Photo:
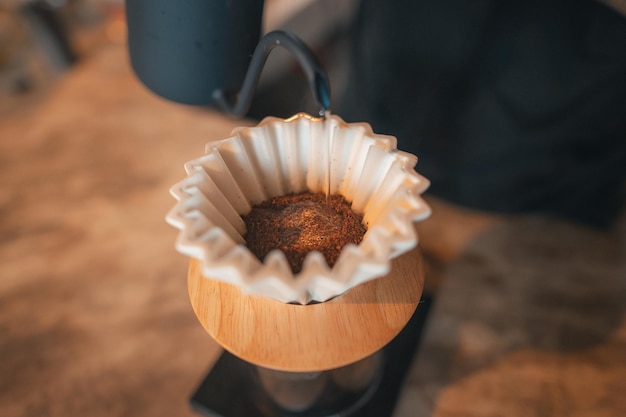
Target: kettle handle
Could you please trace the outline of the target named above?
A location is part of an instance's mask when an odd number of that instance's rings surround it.
[[[299,38],[291,33],[283,31],[272,31],[263,36],[256,47],[251,60],[241,89],[238,93],[218,89],[213,92],[213,98],[222,110],[230,115],[240,117],[246,114],[251,104],[253,92],[260,78],[262,70],[269,55],[275,47],[282,46],[290,52],[301,66],[306,77],[319,110],[319,115],[323,117],[330,107],[330,86],[328,75],[306,44]]]

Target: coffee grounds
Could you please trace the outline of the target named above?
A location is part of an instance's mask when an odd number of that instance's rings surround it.
[[[331,195],[327,205],[325,193],[304,193],[276,197],[254,206],[251,212],[243,217],[247,230],[244,238],[247,246],[261,262],[271,250],[276,249],[283,251],[294,274],[301,271],[304,259],[309,252],[317,251],[323,254],[329,266],[333,266],[338,258],[342,248],[348,243],[359,244],[363,238],[367,228],[362,224],[362,216],[355,213],[342,195]]]

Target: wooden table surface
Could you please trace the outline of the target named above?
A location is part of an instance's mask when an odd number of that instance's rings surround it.
[[[173,251],[176,231],[164,223],[164,216],[174,202],[167,189],[184,176],[182,163],[199,155],[207,141],[224,137],[239,123],[212,112],[168,103],[148,93],[131,74],[123,47],[109,47],[78,65],[28,106],[0,106],[0,304],[0,415],[9,417],[74,416],[193,416],[186,400],[220,351],[195,318],[187,293],[187,259]],[[626,216],[611,231],[596,231],[542,217],[502,218],[468,211],[431,199],[435,215],[421,226],[421,245],[427,260],[427,283],[437,290],[437,300],[394,417],[529,416],[626,416]]]

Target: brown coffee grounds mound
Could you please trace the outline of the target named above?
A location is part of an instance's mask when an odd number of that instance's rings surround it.
[[[298,194],[276,197],[254,206],[251,212],[243,217],[248,231],[244,237],[247,246],[261,262],[271,250],[278,249],[284,252],[294,274],[301,271],[304,259],[309,252],[317,251],[323,254],[331,268],[338,258],[342,248],[348,243],[359,244],[367,230],[362,221],[362,216],[353,212],[348,202],[340,195],[331,195],[327,205],[326,194],[305,192]]]

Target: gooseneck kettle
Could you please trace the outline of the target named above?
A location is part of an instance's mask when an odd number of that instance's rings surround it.
[[[126,0],[130,61],[134,71],[143,84],[156,94],[171,101],[192,105],[215,107],[232,116],[242,116],[246,114],[267,57],[274,48],[280,46],[291,52],[304,71],[321,116],[330,108],[330,87],[327,74],[306,44],[293,34],[282,31],[272,31],[261,37],[264,0],[186,0],[182,1],[162,0]]]

